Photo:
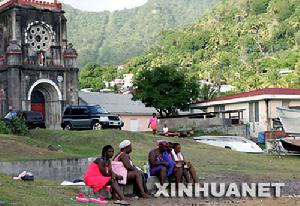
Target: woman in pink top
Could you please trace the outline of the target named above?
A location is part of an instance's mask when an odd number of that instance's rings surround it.
[[[125,201],[125,199],[126,199],[124,195],[121,191],[118,184],[117,180],[122,180],[122,176],[119,176],[113,173],[111,167],[111,163],[110,159],[113,157],[114,151],[112,146],[110,145],[106,145],[102,150],[102,156],[91,163],[90,163],[84,176],[84,181],[86,185],[92,187],[94,192],[95,193],[99,192],[101,189],[105,189],[110,192],[110,187],[106,186],[111,186],[112,192],[112,198],[115,198],[117,194],[121,200],[121,204],[126,205],[130,204]]]
[[[153,135],[156,135],[157,130],[158,120],[156,114],[157,113],[153,113],[152,117],[150,119],[148,126],[149,129],[151,125],[152,132],[153,130]]]
[[[132,152],[132,148],[131,143],[129,140],[125,140],[120,143],[119,148],[120,146],[120,151],[116,156],[113,161],[118,161],[123,163],[123,165],[126,169],[126,174],[119,174],[123,176],[123,181],[124,179],[126,180],[125,184],[127,184],[134,183],[137,187],[138,185],[139,192],[142,197],[147,198],[149,197],[147,188],[146,183],[143,172],[136,167],[134,165],[132,162],[129,154]],[[114,172],[118,174],[118,171],[114,171]]]

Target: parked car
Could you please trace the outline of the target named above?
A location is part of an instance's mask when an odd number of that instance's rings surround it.
[[[103,128],[114,128],[121,129],[124,125],[124,123],[118,115],[113,115],[108,112],[102,107],[98,105],[88,105],[86,106],[69,106],[65,109],[62,120],[61,126],[64,130],[81,129],[88,129],[99,130]]]
[[[42,128],[46,128],[44,119],[41,113],[40,112],[28,111],[17,111],[17,117],[25,118],[24,119],[25,121],[27,126],[29,129]]]

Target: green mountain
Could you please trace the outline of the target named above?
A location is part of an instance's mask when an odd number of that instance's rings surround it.
[[[300,4],[299,0],[225,0],[210,13],[202,18],[199,23],[183,29],[165,32],[161,41],[157,46],[153,48],[144,55],[132,59],[126,64],[125,69],[135,72],[146,67],[153,67],[165,64],[173,64],[178,65],[186,70],[190,75],[202,79],[210,80],[215,83],[230,84],[237,87],[239,91],[244,91],[267,87],[289,87],[300,88]]]
[[[65,14],[68,20],[68,35],[69,41],[73,43],[79,54],[79,65],[82,66],[87,63],[110,64],[121,64],[123,61],[135,56],[142,54],[154,45],[159,39],[160,31],[167,29],[186,26],[186,25],[196,23],[201,15],[208,9],[216,5],[220,0],[149,0],[145,5],[135,8],[112,12],[86,12],[75,9],[67,5],[64,5]]]

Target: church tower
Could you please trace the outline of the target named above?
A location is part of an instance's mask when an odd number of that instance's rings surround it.
[[[62,112],[66,105],[75,104],[78,102],[78,82],[77,53],[72,44],[67,42],[67,31],[66,20],[62,6],[57,0],[48,1],[32,0],[0,0],[0,114],[2,118],[7,112],[10,105],[16,110],[24,110],[41,112],[45,119],[47,128],[60,128]]]

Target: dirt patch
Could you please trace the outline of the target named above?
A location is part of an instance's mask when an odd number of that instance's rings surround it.
[[[296,205],[300,205],[300,197],[285,197],[283,198],[278,198],[252,199],[239,199],[217,200],[202,199],[192,198],[152,198],[151,200],[147,199],[142,199],[131,201],[132,205],[139,206],[156,206],[160,205],[169,206],[192,206],[215,205],[221,205],[228,206],[232,205],[255,206],[269,206]]]
[[[203,174],[204,178],[203,182],[208,182],[227,183],[233,183],[231,182],[238,183],[249,182],[250,178],[251,179],[249,175],[238,173],[220,172],[216,173]]]
[[[260,182],[267,183],[285,183],[285,185],[282,189],[282,192],[281,190],[283,196],[294,195],[300,195],[300,179],[296,179],[279,181],[272,179],[268,179],[264,178],[259,181],[251,181],[251,177],[248,175],[237,173],[229,173],[221,172],[223,173],[205,174],[204,175],[205,179],[203,181],[208,183],[212,182],[223,183],[238,183],[236,184],[245,183],[256,183]]]
[[[158,198],[132,200],[132,205],[143,206],[155,206],[159,205],[174,206],[179,206],[184,205],[191,206],[214,205],[223,205],[228,206],[232,205],[255,206],[266,206],[289,205],[300,205],[300,180],[277,181],[264,179],[260,182],[280,182],[285,182],[285,187],[283,187],[281,191],[282,197],[278,198],[162,198],[164,197]],[[219,173],[215,173],[203,174],[204,178],[203,182],[207,182],[208,183],[212,182],[223,183],[237,183],[235,184],[246,183],[258,182],[260,181],[251,181],[250,176],[244,174],[236,173],[231,173],[221,172]]]

